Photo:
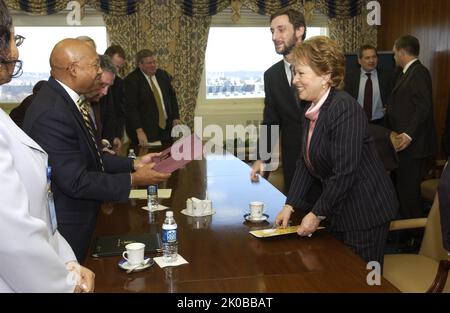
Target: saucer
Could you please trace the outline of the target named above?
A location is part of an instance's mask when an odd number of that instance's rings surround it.
[[[138,268],[133,269],[133,272],[141,271],[152,266],[154,264],[154,260],[150,258],[150,259],[147,264],[136,267]],[[128,269],[133,268],[134,265],[130,265],[125,259],[121,259],[118,263],[118,266],[123,269],[126,270],[130,270]],[[149,259],[149,257],[145,256],[144,258],[145,260]]]
[[[190,213],[189,214],[187,209],[183,209],[181,212],[182,214],[193,217],[202,217],[212,215],[216,213],[215,209],[213,208],[211,213],[207,214],[198,215],[194,215]]]
[[[251,215],[249,213],[244,215],[245,220],[250,222],[257,223],[263,222],[267,220],[270,217],[266,214],[263,214],[261,217],[256,219],[251,217]]]

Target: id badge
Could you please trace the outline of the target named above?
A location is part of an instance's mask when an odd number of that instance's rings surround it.
[[[48,204],[49,214],[51,225],[52,234],[54,235],[57,229],[57,219],[55,210],[55,206],[53,196],[51,192],[49,192],[47,196]]]

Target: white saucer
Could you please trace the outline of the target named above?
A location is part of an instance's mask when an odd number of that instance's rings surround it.
[[[183,209],[181,212],[182,214],[193,217],[202,217],[212,215],[216,213],[215,209],[213,208],[211,213],[207,214],[198,215],[194,215],[190,213],[189,214],[187,209]]]
[[[141,271],[152,266],[154,263],[154,261],[151,257],[150,260],[145,264],[133,269],[133,272]],[[118,263],[118,266],[123,269],[125,270],[129,270],[129,269],[134,267],[134,265],[130,265],[125,259],[121,259]],[[144,259],[146,260],[150,258],[145,256]]]
[[[250,214],[245,214],[244,216],[245,220],[250,222],[257,223],[263,222],[267,220],[270,217],[266,214],[264,214],[259,218],[258,219],[252,218]]]

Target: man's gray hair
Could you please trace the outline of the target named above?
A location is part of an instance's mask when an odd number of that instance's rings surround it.
[[[99,55],[100,62],[100,66],[103,71],[109,72],[115,75],[117,75],[117,70],[115,66],[112,62],[110,57],[107,55]]]
[[[154,56],[155,54],[154,52],[148,49],[144,49],[137,52],[136,57],[136,66],[137,66],[141,63],[144,58]]]

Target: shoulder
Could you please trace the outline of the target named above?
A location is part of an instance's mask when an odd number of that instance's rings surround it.
[[[274,64],[264,72],[264,75],[273,75],[275,73],[279,72],[284,69],[284,61],[282,60]]]
[[[166,71],[162,69],[157,69],[156,73],[155,74],[156,77],[158,78],[162,78],[167,80],[171,80],[172,78],[172,76]]]
[[[356,113],[360,111],[362,112],[361,108],[358,102],[349,94],[343,90],[336,90],[332,96],[331,102],[329,108],[330,113],[334,114],[351,113]]]

